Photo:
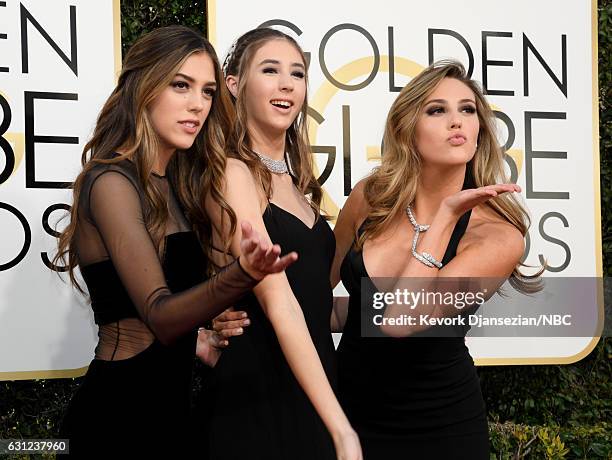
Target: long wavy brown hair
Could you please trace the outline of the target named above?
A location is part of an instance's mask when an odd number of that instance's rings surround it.
[[[213,61],[217,86],[209,114],[193,145],[184,151],[177,151],[167,166],[167,175],[187,218],[197,233],[205,251],[210,254],[211,223],[201,204],[208,192],[222,209],[230,209],[220,192],[225,164],[224,148],[226,131],[232,124],[231,102],[214,48],[202,34],[183,26],[170,26],[157,29],[139,38],[125,56],[117,85],[104,105],[98,117],[93,136],[84,147],[81,159],[83,168],[73,184],[73,204],[70,214],[70,222],[59,237],[58,252],[54,258],[54,263],[63,262],[75,287],[83,292],[75,277],[74,270],[79,263],[76,251],[75,236],[78,224],[78,204],[85,177],[90,170],[98,164],[114,164],[128,159],[134,164],[144,195],[143,211],[147,228],[161,255],[165,225],[168,218],[168,210],[161,192],[150,179],[159,149],[159,138],[153,127],[149,113],[149,106],[171,82],[185,61],[194,53],[205,53]]]
[[[307,62],[302,49],[292,37],[280,31],[270,28],[257,28],[246,33],[237,39],[226,58],[223,66],[225,75],[231,75],[238,78],[238,96],[234,98],[235,118],[234,129],[229,133],[226,148],[228,157],[238,158],[245,163],[256,179],[256,183],[260,184],[268,200],[272,197],[271,174],[253,151],[247,124],[247,111],[246,102],[248,83],[248,70],[257,51],[266,43],[272,40],[286,40],[299,52],[306,69]],[[320,214],[320,208],[322,197],[322,189],[314,175],[311,149],[308,139],[307,122],[307,91],[305,101],[298,115],[286,132],[285,143],[285,155],[293,182],[299,191],[309,198],[309,202],[317,218]],[[226,211],[230,225],[230,236],[236,232],[236,217],[234,213]],[[305,74],[307,87],[308,80]]]
[[[465,188],[472,188],[509,182],[504,166],[503,154],[495,134],[494,115],[477,83],[469,78],[461,63],[449,60],[434,63],[414,78],[403,88],[390,108],[384,131],[382,162],[366,180],[364,190],[365,199],[371,208],[362,234],[357,243],[358,248],[362,248],[364,241],[377,236],[384,232],[398,215],[405,212],[406,206],[415,200],[422,164],[416,143],[416,125],[427,98],[444,78],[451,78],[461,81],[474,92],[479,125],[478,145],[474,156],[466,166]],[[527,211],[513,194],[502,194],[487,201],[486,205],[521,232],[525,236],[530,225],[530,218]],[[524,275],[519,270],[520,264],[515,267],[509,281],[514,288],[526,294],[540,289],[539,275],[543,272],[543,267],[536,275]]]

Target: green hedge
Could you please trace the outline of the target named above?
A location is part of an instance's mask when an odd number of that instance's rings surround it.
[[[122,46],[124,54],[135,39],[145,32],[155,28],[169,25],[180,24],[199,30],[206,34],[206,22],[205,18],[206,0],[193,1],[185,0],[150,0],[145,2],[133,0],[121,0],[121,30]]]
[[[599,55],[598,53],[600,106],[599,114],[600,120],[600,154],[601,158],[602,230],[603,250],[604,272],[605,276],[612,276],[612,163],[612,159],[610,155],[612,146],[612,112],[609,105],[612,100],[612,63],[611,59],[612,43],[612,0],[599,0],[598,5],[598,20],[599,24],[598,37]]]
[[[587,358],[573,365],[559,366],[528,366],[484,367],[478,369],[489,414],[492,452],[491,459],[560,459],[564,458],[595,459],[612,459],[612,341],[604,338]],[[52,438],[57,436],[58,423],[73,393],[80,383],[80,379],[0,382],[0,438]],[[612,0],[599,0],[599,32],[600,139],[604,274],[612,276],[612,182],[610,150],[612,143],[612,114],[608,107],[612,94],[612,68],[610,61],[612,34]],[[166,0],[128,1],[123,0],[121,4],[122,22],[122,39],[124,51],[143,32],[159,26],[174,24],[183,24],[205,32],[205,1]]]

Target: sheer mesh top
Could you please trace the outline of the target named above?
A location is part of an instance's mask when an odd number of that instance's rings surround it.
[[[89,290],[96,323],[100,325],[98,346],[96,356],[102,359],[121,359],[130,357],[143,350],[157,338],[163,343],[168,343],[195,329],[222,311],[255,286],[256,281],[244,272],[237,261],[227,266],[218,274],[205,282],[181,287],[181,292],[172,293],[168,270],[163,268],[172,246],[190,244],[190,271],[199,271],[194,279],[201,281],[204,277],[204,258],[200,247],[186,219],[167,179],[153,174],[151,181],[164,198],[168,210],[161,256],[145,224],[144,215],[145,204],[143,191],[138,180],[135,166],[127,160],[113,165],[97,165],[87,173],[79,199],[78,222],[75,240],[78,263]],[[193,255],[198,255],[198,262],[194,263]]]

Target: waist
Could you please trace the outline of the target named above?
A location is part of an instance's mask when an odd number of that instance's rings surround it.
[[[459,425],[466,421],[484,417],[485,410],[478,377],[473,361],[467,352],[445,358],[441,356],[407,357],[401,355],[375,356],[371,354],[362,354],[358,359],[353,351],[344,349],[338,352],[338,379],[339,397],[351,421],[356,427],[371,433],[396,433],[405,436],[407,432],[438,429],[448,424],[455,426],[450,431],[454,433]]]
[[[343,334],[337,353],[339,373],[345,376],[347,381],[353,380],[355,386],[365,387],[376,381],[385,382],[384,386],[396,388],[400,393],[405,391],[411,394],[422,389],[426,392],[433,387],[442,388],[451,388],[477,378],[473,360],[462,338],[410,338],[404,339],[348,337]]]

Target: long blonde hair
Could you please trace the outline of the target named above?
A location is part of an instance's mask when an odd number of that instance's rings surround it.
[[[390,108],[384,131],[382,163],[365,181],[364,195],[370,209],[364,231],[356,244],[360,249],[367,238],[374,238],[384,232],[398,215],[405,212],[406,206],[414,201],[421,171],[421,160],[416,144],[416,125],[427,98],[444,78],[453,78],[467,85],[474,94],[479,124],[478,145],[474,156],[466,166],[465,188],[475,188],[509,181],[504,168],[503,153],[497,141],[494,125],[494,115],[477,83],[468,77],[461,63],[454,61],[440,61],[431,65],[413,79],[403,88]],[[513,194],[503,194],[487,201],[486,205],[521,232],[524,237],[530,225],[530,215]],[[509,281],[520,292],[533,292],[539,289],[538,279],[543,269],[535,275],[524,275],[519,271],[520,263],[514,269]]]
[[[234,98],[235,114],[235,121],[234,128],[228,136],[227,145],[228,156],[239,159],[245,163],[253,174],[269,200],[272,195],[271,174],[252,150],[251,140],[247,124],[246,92],[248,85],[248,71],[255,54],[264,44],[272,40],[285,40],[295,47],[301,57],[305,67],[307,63],[302,49],[293,38],[280,31],[269,28],[258,28],[250,31],[238,38],[224,62],[224,71],[226,75],[232,75],[238,78],[238,95]],[[314,175],[311,150],[308,139],[307,122],[307,92],[300,113],[287,130],[285,139],[286,157],[293,182],[299,191],[310,198],[309,202],[317,218],[320,214],[320,206],[322,198],[322,190]],[[236,231],[236,218],[234,213],[226,212],[230,220],[230,236]],[[308,81],[305,74],[306,86]]]
[[[150,179],[159,150],[159,139],[150,119],[148,108],[155,99],[170,83],[186,60],[195,53],[205,53],[213,62],[217,86],[209,114],[193,145],[187,150],[177,152],[168,165],[167,174],[179,201],[206,251],[210,250],[211,223],[201,204],[208,190],[222,208],[230,208],[219,193],[225,166],[225,132],[232,122],[229,98],[215,50],[202,34],[183,26],[170,26],[157,29],[139,38],[132,46],[125,57],[117,85],[102,108],[92,137],[83,149],[81,160],[83,168],[73,184],[73,204],[70,214],[70,222],[58,238],[58,251],[53,262],[62,261],[73,285],[83,292],[74,275],[74,270],[79,263],[76,250],[75,237],[79,219],[78,206],[80,196],[87,173],[98,164],[115,164],[128,159],[134,164],[144,196],[143,211],[146,227],[161,254],[165,227],[168,216],[168,209],[161,192]]]

